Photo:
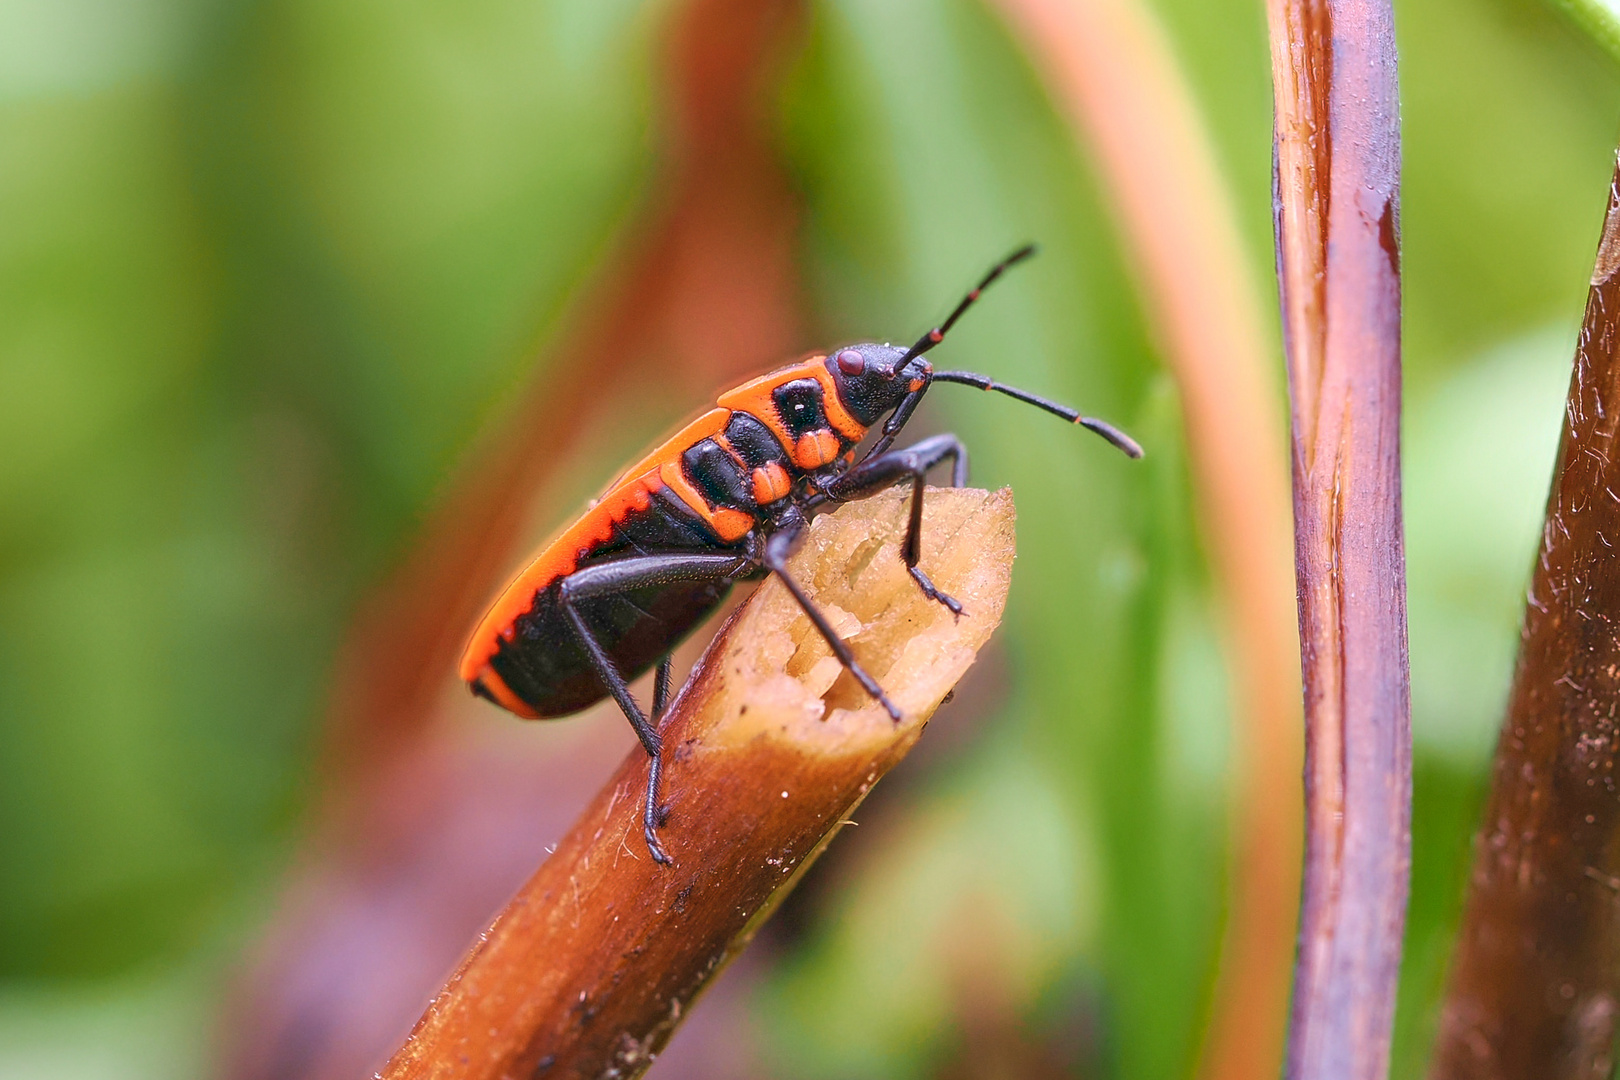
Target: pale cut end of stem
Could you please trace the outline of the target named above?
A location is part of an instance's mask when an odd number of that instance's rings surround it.
[[[848,676],[779,581],[770,579],[725,623],[661,725],[666,758],[663,797],[671,811],[659,836],[675,865],[656,866],[641,839],[641,809],[649,762],[639,748],[630,755],[549,858],[485,932],[381,1075],[387,1079],[637,1077],[652,1063],[699,992],[741,948],[875,782],[911,748],[931,714],[961,678],[1002,617],[1014,554],[1014,510],[1009,490],[930,489],[925,502],[921,564],[938,587],[963,603],[961,619],[922,595],[900,557],[910,492],[892,491],[816,519],[789,568],[905,716],[897,724]]]

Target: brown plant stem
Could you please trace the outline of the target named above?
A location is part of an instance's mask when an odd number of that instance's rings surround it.
[[[725,625],[663,722],[666,794],[674,809],[661,836],[676,865],[653,864],[640,839],[640,801],[649,761],[635,750],[543,865],[484,934],[382,1075],[389,1079],[638,1076],[663,1046],[699,991],[744,945],[796,877],[875,783],[912,746],[934,709],[960,678],[1001,617],[1014,553],[1011,493],[955,489],[929,493],[924,524],[924,563],[936,583],[964,603],[960,620],[923,595],[904,570],[900,552],[909,493],[890,492],[816,520],[790,568],[906,715],[897,725],[848,677],[778,580],[770,579]]]
[[[1299,883],[1302,813],[1295,792],[1302,761],[1297,640],[1289,549],[1291,528],[1282,414],[1268,365],[1275,349],[1265,330],[1263,300],[1235,221],[1235,212],[1191,88],[1186,85],[1162,26],[1140,0],[1000,0],[999,4],[1045,73],[1056,97],[1096,156],[1182,398],[1202,530],[1207,539],[1225,621],[1224,645],[1232,670],[1235,760],[1232,891],[1219,977],[1199,1072],[1208,1080],[1240,1080],[1277,1074],[1282,1058]]]
[[[1620,611],[1620,462],[1615,462],[1620,413],[1620,172],[1617,166],[1576,353],[1556,471],[1547,507],[1542,543],[1529,590],[1514,681],[1497,748],[1492,789],[1476,844],[1470,890],[1430,1072],[1438,1080],[1457,1078],[1603,1078],[1611,1075],[1620,993],[1620,803],[1616,796],[1616,709],[1620,699],[1620,641],[1613,628]]]
[[[1400,389],[1399,175],[1400,153],[1393,16],[1388,0],[1270,0],[1275,107],[1275,210],[1280,281],[1292,408],[1296,559],[1305,697],[1307,834],[1302,913],[1287,1073],[1297,1080],[1380,1080],[1387,1071],[1410,863],[1410,725],[1399,463]]]

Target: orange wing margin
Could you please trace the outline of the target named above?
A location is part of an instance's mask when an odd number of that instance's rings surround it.
[[[631,513],[648,508],[654,493],[667,487],[664,468],[674,462],[677,472],[680,455],[695,443],[723,431],[731,410],[717,408],[709,411],[663,443],[624,473],[577,519],[539,549],[526,566],[503,588],[474,632],[462,656],[459,671],[461,678],[469,683],[482,677],[487,690],[512,712],[533,718],[534,713],[514,697],[488,664],[503,636],[509,636],[516,619],[532,607],[535,595],[576,568],[580,557],[595,545],[611,538],[613,526]],[[715,526],[714,513],[700,499],[690,508]],[[732,521],[719,522],[722,537],[736,526]],[[674,487],[675,494],[690,503],[686,493]]]

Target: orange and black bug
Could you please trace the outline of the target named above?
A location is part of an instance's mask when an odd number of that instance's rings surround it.
[[[955,435],[938,435],[896,451],[891,446],[933,382],[959,383],[1001,392],[1090,429],[1135,459],[1143,451],[1122,431],[1051,401],[967,371],[934,371],[925,357],[994,279],[1035,251],[1027,245],[997,264],[940,325],[908,348],[871,343],[853,345],[773,371],[722,394],[714,407],[625,471],[585,513],[545,546],[503,591],[472,635],[459,670],[474,692],[527,719],[567,716],[612,695],[652,759],[644,811],[644,836],[655,861],[669,863],[654,831],[661,822],[657,793],[662,762],[658,724],[669,696],[671,651],[720,604],[735,582],[777,574],[846,669],[897,722],[901,714],[784,567],[809,518],[830,504],[856,500],[907,482],[913,491],[903,553],[909,572],[925,595],[960,615],[959,602],[937,589],[918,564],[924,477],[935,466],[951,461],[953,487],[966,484],[967,453]],[[629,691],[628,682],[657,665],[650,721]],[[852,452],[886,413],[879,435],[856,461]]]

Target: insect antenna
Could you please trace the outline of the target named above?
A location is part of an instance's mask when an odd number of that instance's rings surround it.
[[[963,371],[933,372],[930,382],[958,383],[998,392],[1035,406],[1094,432],[1133,459],[1142,458],[1142,447],[1124,432],[1102,420],[1081,415],[1077,410],[1032,393],[997,382],[984,375]],[[939,344],[965,311],[977,301],[983,291],[1011,267],[1033,256],[1038,249],[1032,242],[1017,249],[991,268],[976,286],[966,294],[942,324],[923,335],[894,366],[897,371],[913,358],[927,352]],[[920,393],[909,397],[884,427],[884,438],[873,452],[886,449],[920,398]]]
[[[996,280],[1010,267],[1034,255],[1038,248],[1031,242],[1016,250],[994,266],[973,289],[969,291],[943,323],[922,336],[895,365],[897,371],[911,359],[927,352],[940,343],[952,327],[969,307],[978,300],[983,290]]]
[[[1024,390],[996,382],[987,376],[967,371],[935,371],[930,381],[969,385],[985,390],[998,392],[1035,406],[1096,433],[1133,459],[1142,458],[1142,447],[1122,431],[1102,420],[1081,415],[1077,410]]]

